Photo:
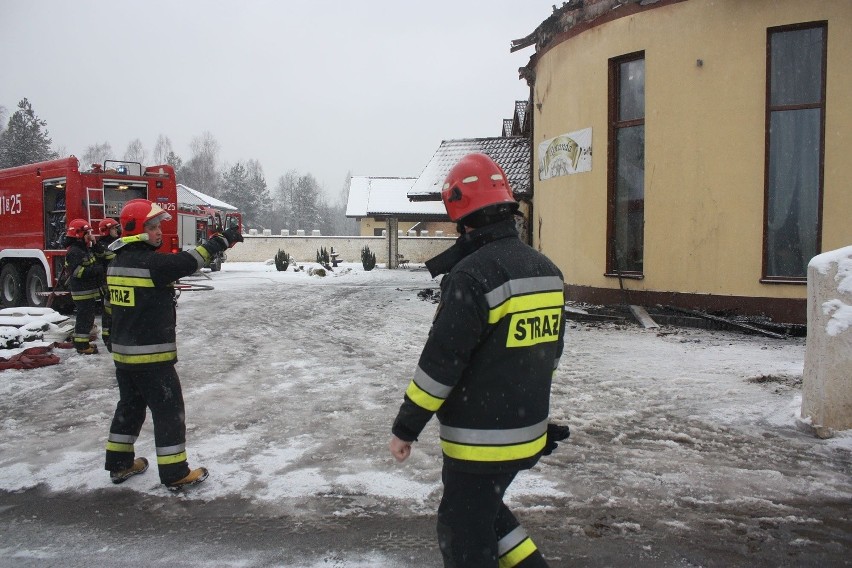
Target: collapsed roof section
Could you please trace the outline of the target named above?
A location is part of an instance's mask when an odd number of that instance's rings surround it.
[[[557,44],[565,38],[578,34],[597,25],[616,18],[654,8],[686,0],[567,0],[558,8],[554,5],[552,14],[541,23],[535,30],[525,37],[511,41],[510,53],[535,45],[535,53],[531,57],[528,65],[519,69],[520,78],[525,80],[531,85],[535,83],[535,65],[537,58],[552,46]]]

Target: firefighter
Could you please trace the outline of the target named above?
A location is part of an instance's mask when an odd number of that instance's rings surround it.
[[[120,214],[122,236],[109,247],[117,254],[106,272],[112,307],[112,351],[120,397],[110,428],[106,450],[105,468],[115,484],[147,470],[148,462],[144,457],[135,457],[134,443],[140,432],[148,407],[152,416],[160,481],[173,491],[202,482],[209,475],[205,467],[189,470],[185,445],[184,403],[180,381],[175,369],[177,358],[175,329],[176,321],[176,301],[174,281],[197,271],[216,254],[243,240],[239,231],[229,229],[191,250],[173,254],[161,254],[154,251],[162,244],[161,222],[172,217],[157,205],[145,199],[135,199],[126,203]]]
[[[506,489],[520,471],[534,466],[542,455],[554,449],[556,437],[568,434],[548,426],[551,379],[563,349],[564,287],[561,271],[546,257],[520,240],[514,219],[518,208],[503,170],[485,154],[471,154],[462,158],[450,171],[442,188],[442,199],[450,219],[458,223],[460,237],[451,248],[425,263],[433,276],[446,273],[441,282],[441,298],[427,340],[392,427],[390,452],[399,463],[410,457],[412,444],[435,413],[439,421],[443,458],[442,479],[444,491],[438,510],[437,533],[445,567],[547,567],[543,556],[502,500]]]
[[[104,269],[92,249],[95,239],[93,232],[87,221],[80,219],[73,219],[67,226],[65,238],[66,251],[65,264],[69,278],[68,284],[76,311],[76,320],[72,340],[77,353],[86,355],[97,354],[97,346],[91,344],[91,335],[97,309],[97,300],[101,297],[100,286],[104,276]]]
[[[115,257],[115,253],[108,248],[110,244],[116,240],[120,235],[120,225],[115,219],[107,218],[98,223],[98,237],[95,249],[95,253],[103,265],[105,272],[109,264]],[[112,351],[110,334],[112,317],[108,291],[105,278],[101,282],[100,290],[103,303],[103,309],[101,329],[102,337],[104,344],[110,352]]]

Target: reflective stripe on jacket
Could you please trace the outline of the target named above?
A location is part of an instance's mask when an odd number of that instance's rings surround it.
[[[444,457],[448,467],[465,471],[490,473],[528,468],[536,463],[545,444],[549,409],[551,379],[563,349],[564,303],[564,286],[561,272],[548,258],[520,241],[512,220],[484,227],[472,234],[483,242],[453,267],[441,282],[441,298],[429,336],[393,427],[394,435],[409,441],[416,439],[433,414],[437,414]]]
[[[139,368],[144,365],[174,364],[177,360],[175,298],[174,281],[192,274],[207,263],[212,256],[203,244],[192,250],[173,254],[161,254],[145,243],[137,242],[120,248],[107,271],[107,283],[112,314],[111,337],[113,361],[118,368]]]
[[[76,301],[100,298],[99,288],[102,282],[103,270],[95,254],[82,240],[74,239],[68,247],[65,258],[65,265],[68,269],[69,278],[68,287],[72,293],[72,299]]]

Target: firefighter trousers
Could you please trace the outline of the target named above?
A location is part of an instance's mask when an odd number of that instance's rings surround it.
[[[437,533],[445,568],[498,568],[518,567],[523,568],[544,568],[548,566],[540,552],[503,501],[504,493],[518,472],[495,474],[474,474],[448,469],[445,464],[442,473],[444,491],[438,510]]]
[[[131,467],[135,458],[134,445],[146,417],[146,408],[150,408],[153,423],[159,475],[162,483],[169,484],[181,479],[189,474],[185,444],[184,402],[179,378],[173,364],[148,367],[143,370],[116,368],[116,375],[120,396],[111,425],[107,444],[105,470],[117,471]]]
[[[94,325],[95,317],[97,309],[97,301],[94,297],[87,299],[74,299],[76,313],[75,326],[73,336],[73,344],[76,350],[84,350],[89,348],[90,344],[90,334]]]

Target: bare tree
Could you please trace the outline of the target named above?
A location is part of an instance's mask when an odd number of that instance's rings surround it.
[[[218,162],[219,144],[210,132],[206,131],[200,136],[193,138],[190,145],[193,156],[184,164],[178,173],[178,180],[185,185],[214,196],[220,195],[221,177]]]
[[[97,164],[102,165],[106,159],[114,159],[114,154],[109,142],[105,142],[102,144],[96,144],[88,146],[82,157],[81,166],[83,169],[87,169],[92,165]]]
[[[335,234],[346,235],[359,235],[359,229],[357,220],[353,218],[347,218],[345,215],[347,209],[352,175],[351,170],[347,174],[339,195],[339,201],[337,206],[337,210],[333,212],[337,222],[335,226],[337,230]]]
[[[140,139],[136,138],[129,143],[124,155],[123,160],[131,162],[135,162],[145,165],[146,152]]]
[[[293,196],[299,176],[297,170],[291,170],[279,177],[272,199],[272,220],[271,227],[275,233],[283,229],[287,229],[295,232],[295,223],[293,218],[292,207]]]
[[[153,162],[156,164],[167,164],[169,154],[173,153],[173,148],[170,139],[161,133],[158,137],[153,150]]]

